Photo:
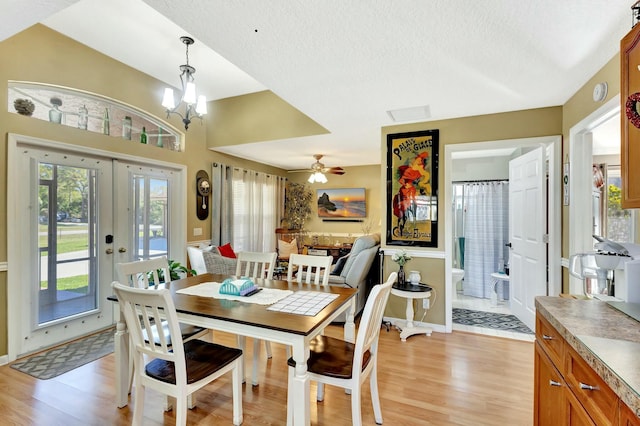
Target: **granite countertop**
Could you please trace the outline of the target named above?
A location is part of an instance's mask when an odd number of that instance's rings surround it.
[[[640,417],[640,323],[602,301],[594,300],[582,300],[556,297],[538,296],[535,303],[538,313],[542,315],[587,362],[603,379],[620,398],[626,404]]]

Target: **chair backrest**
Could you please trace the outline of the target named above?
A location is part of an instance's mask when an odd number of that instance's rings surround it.
[[[297,274],[295,280],[299,283],[303,282],[308,283],[327,285],[329,284],[329,278],[332,261],[333,260],[332,256],[319,256],[295,254],[291,254],[289,259],[287,279],[289,282],[294,281],[293,273],[297,270]]]
[[[241,252],[237,254],[236,275],[249,278],[260,278],[273,279],[273,273],[277,256],[276,252]]]
[[[156,288],[160,285],[171,281],[168,261],[166,256],[157,258],[117,264],[117,270],[120,282],[128,284],[131,287],[147,289],[151,286]],[[162,270],[162,275],[157,271]]]
[[[363,362],[363,356],[367,351],[371,352],[372,356],[376,356],[377,350],[377,345],[383,316],[393,283],[397,280],[397,272],[392,272],[384,283],[376,285],[372,288],[364,307],[359,326],[354,353],[353,366],[352,370],[354,375],[361,373]]]
[[[176,311],[168,289],[153,290],[130,287],[114,281],[112,286],[125,319],[129,332],[135,353],[134,360],[135,371],[145,372],[145,355],[151,358],[158,358],[169,361],[174,362],[175,368],[176,383],[187,384],[185,353]],[[145,336],[155,336],[155,339],[146,339]],[[160,317],[163,321],[158,320]]]

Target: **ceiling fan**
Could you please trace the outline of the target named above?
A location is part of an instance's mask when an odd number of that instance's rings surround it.
[[[297,170],[291,170],[288,172],[306,172],[311,173],[309,180],[310,183],[318,182],[323,183],[327,182],[326,176],[323,175],[326,173],[340,175],[346,174],[345,173],[344,169],[340,167],[327,167],[319,160],[324,156],[321,154],[315,154],[313,157],[315,158],[316,162],[312,164],[309,169]]]

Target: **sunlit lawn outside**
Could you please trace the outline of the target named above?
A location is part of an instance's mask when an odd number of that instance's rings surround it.
[[[57,234],[57,255],[73,252],[80,251],[86,251],[88,248],[88,226],[85,224],[81,225],[57,223],[58,230]],[[82,294],[87,294],[88,288],[88,274],[75,276],[58,278],[57,283],[57,290],[62,291],[70,291]],[[40,224],[39,229],[40,233],[39,238],[39,247],[47,247],[48,237],[46,234],[48,230],[47,225]],[[46,288],[47,282],[41,280],[41,289]]]

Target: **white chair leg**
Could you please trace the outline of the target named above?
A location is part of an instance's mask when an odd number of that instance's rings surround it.
[[[383,424],[379,394],[377,380],[377,369],[375,365],[370,373],[370,390],[372,402],[376,424],[380,425]]]
[[[187,408],[191,410],[191,409],[195,408],[196,404],[196,394],[195,392],[193,393],[188,395],[187,398]]]
[[[324,399],[324,383],[318,382],[317,383],[317,401],[322,402]]]
[[[135,389],[134,413],[132,422],[132,426],[139,426],[143,424],[144,404],[145,390],[144,386],[143,386],[136,381]]]
[[[187,418],[187,404],[186,397],[182,398],[176,398],[175,408],[176,426],[185,426]]]
[[[238,360],[236,367],[232,372],[232,388],[233,410],[233,424],[237,426],[241,425],[243,421],[242,394],[242,388],[243,376],[241,367],[243,364],[243,360]],[[244,358],[244,355],[241,357]]]
[[[288,369],[287,397],[287,426],[293,426],[293,414],[292,397],[291,393],[292,381],[294,373],[294,368],[289,366]]]
[[[272,358],[272,351],[270,342],[265,340],[265,347],[267,355],[267,358],[270,359]]]
[[[352,421],[353,425],[362,425],[361,408],[361,399],[360,401],[361,394],[361,390],[360,386],[354,386],[354,389],[352,389],[351,399]]]
[[[258,361],[260,356],[260,352],[261,340],[254,338],[253,341],[253,347],[252,370],[252,386],[258,386]]]

